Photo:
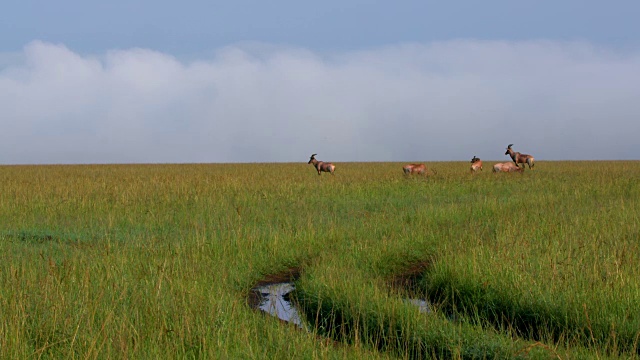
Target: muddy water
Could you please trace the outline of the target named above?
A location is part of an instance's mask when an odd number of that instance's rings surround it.
[[[301,318],[300,313],[296,307],[292,302],[290,296],[293,291],[295,291],[295,286],[293,282],[278,283],[261,285],[251,289],[257,298],[255,304],[255,308],[278,318],[286,322],[292,323],[303,329],[305,328]]]

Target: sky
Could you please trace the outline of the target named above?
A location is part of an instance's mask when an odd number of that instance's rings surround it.
[[[324,161],[469,161],[474,155],[487,160],[509,160],[504,154],[507,145],[542,160],[640,160],[640,29],[638,1],[405,1],[401,2],[365,1],[236,1],[219,4],[209,1],[48,1],[8,1],[0,15],[0,164],[291,162],[306,162],[312,152]]]

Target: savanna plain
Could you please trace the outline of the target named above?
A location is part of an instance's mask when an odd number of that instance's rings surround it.
[[[336,163],[336,173],[319,175],[305,162],[285,164],[208,164],[0,166],[0,359],[47,358],[93,359],[98,358],[200,358],[221,359],[252,358],[358,359],[362,358],[565,359],[639,358],[640,347],[640,161],[538,162],[533,171],[493,174],[488,160],[482,173],[470,174],[468,162],[430,162],[428,176],[404,176],[401,163]],[[292,300],[303,315],[304,329],[278,320],[250,306],[251,289],[259,282],[279,277],[296,282]],[[422,312],[406,299],[428,300],[431,311]]]

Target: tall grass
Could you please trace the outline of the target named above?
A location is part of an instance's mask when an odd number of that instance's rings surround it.
[[[468,174],[467,163],[432,163],[438,174],[428,177],[405,177],[398,163],[337,163],[336,176],[319,175],[307,164],[214,164],[153,165],[0,166],[0,321],[0,358],[54,357],[87,358],[261,358],[298,357],[306,358],[445,357],[461,358],[504,357],[637,357],[640,320],[636,312],[640,301],[638,260],[640,171],[639,162],[540,162],[534,170],[519,174]],[[318,326],[314,333],[306,333],[251,310],[245,301],[251,287],[263,277],[295,266],[303,268],[297,295],[310,324]],[[416,290],[434,303],[434,313],[422,314],[402,300],[404,295],[389,286],[389,279],[414,263],[428,263]]]

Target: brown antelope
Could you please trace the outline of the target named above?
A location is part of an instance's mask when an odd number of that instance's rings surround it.
[[[483,169],[483,165],[482,160],[474,155],[474,156],[471,161],[471,173],[477,172],[478,170],[482,171]]]
[[[331,163],[320,161],[319,161],[314,157],[318,154],[312,154],[308,163],[309,164],[313,164],[315,167],[318,173],[318,175],[321,175],[321,172],[328,172],[334,175],[335,167],[336,166]]]
[[[507,163],[497,163],[493,165],[493,171],[494,173],[499,172],[521,172],[521,174],[524,170],[525,169],[521,168],[513,163],[509,162],[505,162]]]
[[[426,166],[423,164],[408,164],[404,166],[403,165],[403,170],[404,174],[417,174],[421,175],[426,174]]]
[[[534,157],[530,155],[526,154],[522,154],[519,152],[514,152],[511,147],[513,146],[513,144],[509,144],[506,150],[505,155],[509,155],[517,166],[520,166],[517,164],[523,164],[522,169],[526,168],[524,167],[525,162],[529,167],[531,170],[534,166]]]

